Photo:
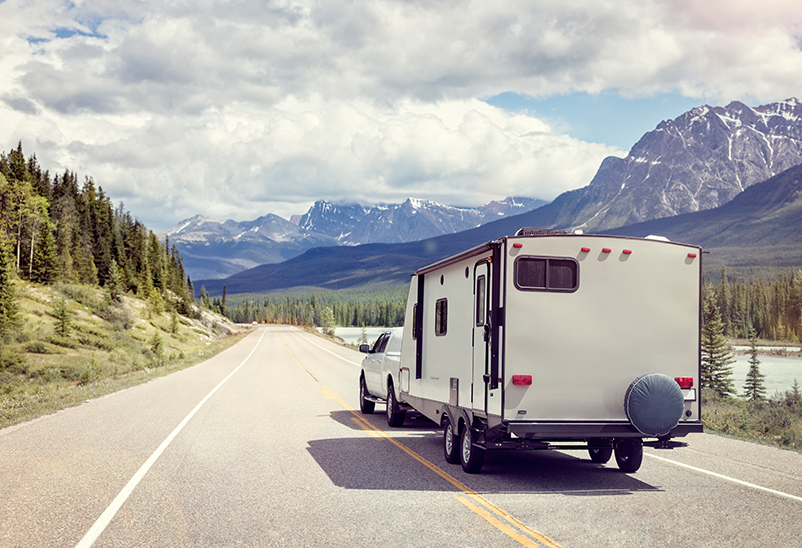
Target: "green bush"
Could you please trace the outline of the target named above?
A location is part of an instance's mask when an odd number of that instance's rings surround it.
[[[25,349],[27,353],[48,354],[53,353],[50,346],[46,343],[41,341],[30,341],[25,345]]]
[[[49,340],[50,344],[70,349],[74,349],[78,347],[78,343],[68,338],[59,336],[52,336]]]

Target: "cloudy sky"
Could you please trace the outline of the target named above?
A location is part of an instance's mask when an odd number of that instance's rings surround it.
[[[753,106],[802,95],[802,13],[796,1],[762,0],[575,0],[503,2],[444,0],[347,1],[191,0],[0,0],[0,145],[6,152],[22,140],[26,156],[35,152],[42,166],[58,173],[67,168],[94,179],[112,199],[157,232],[195,214],[245,221],[267,213],[303,214],[316,199],[367,204],[400,202],[410,196],[472,207],[510,195],[552,199],[563,191],[587,185],[604,157],[625,154],[643,133],[699,104],[723,105],[737,99]]]

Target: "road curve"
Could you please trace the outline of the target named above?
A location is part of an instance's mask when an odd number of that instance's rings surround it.
[[[626,476],[613,465],[592,464],[585,452],[489,452],[481,475],[468,475],[443,460],[439,429],[426,419],[409,415],[403,428],[388,429],[379,405],[375,415],[360,415],[356,389],[361,355],[292,327],[260,327],[234,347],[197,366],[49,416],[0,431],[0,547],[295,546],[450,546],[736,546],[800,545],[802,537],[802,455],[706,434],[688,436],[690,447],[668,451],[647,450],[641,470]]]

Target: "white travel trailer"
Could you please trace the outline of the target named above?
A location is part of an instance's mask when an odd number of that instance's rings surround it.
[[[644,445],[666,448],[687,445],[669,440],[702,430],[699,395],[693,384],[700,381],[700,330],[701,248],[656,237],[632,238],[522,229],[516,234],[474,248],[414,272],[410,285],[400,363],[394,388],[398,409],[410,406],[444,427],[444,458],[473,474],[481,469],[486,450],[517,448],[530,449],[588,449],[594,462],[607,462],[614,453],[620,470],[634,473],[641,464]]]

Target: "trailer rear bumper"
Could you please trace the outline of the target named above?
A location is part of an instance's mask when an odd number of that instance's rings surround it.
[[[615,422],[540,422],[508,421],[506,425],[508,432],[516,437],[535,440],[582,440],[594,438],[642,438],[646,437],[627,421]],[[690,433],[703,433],[703,424],[699,421],[681,422],[664,437],[683,437]]]

